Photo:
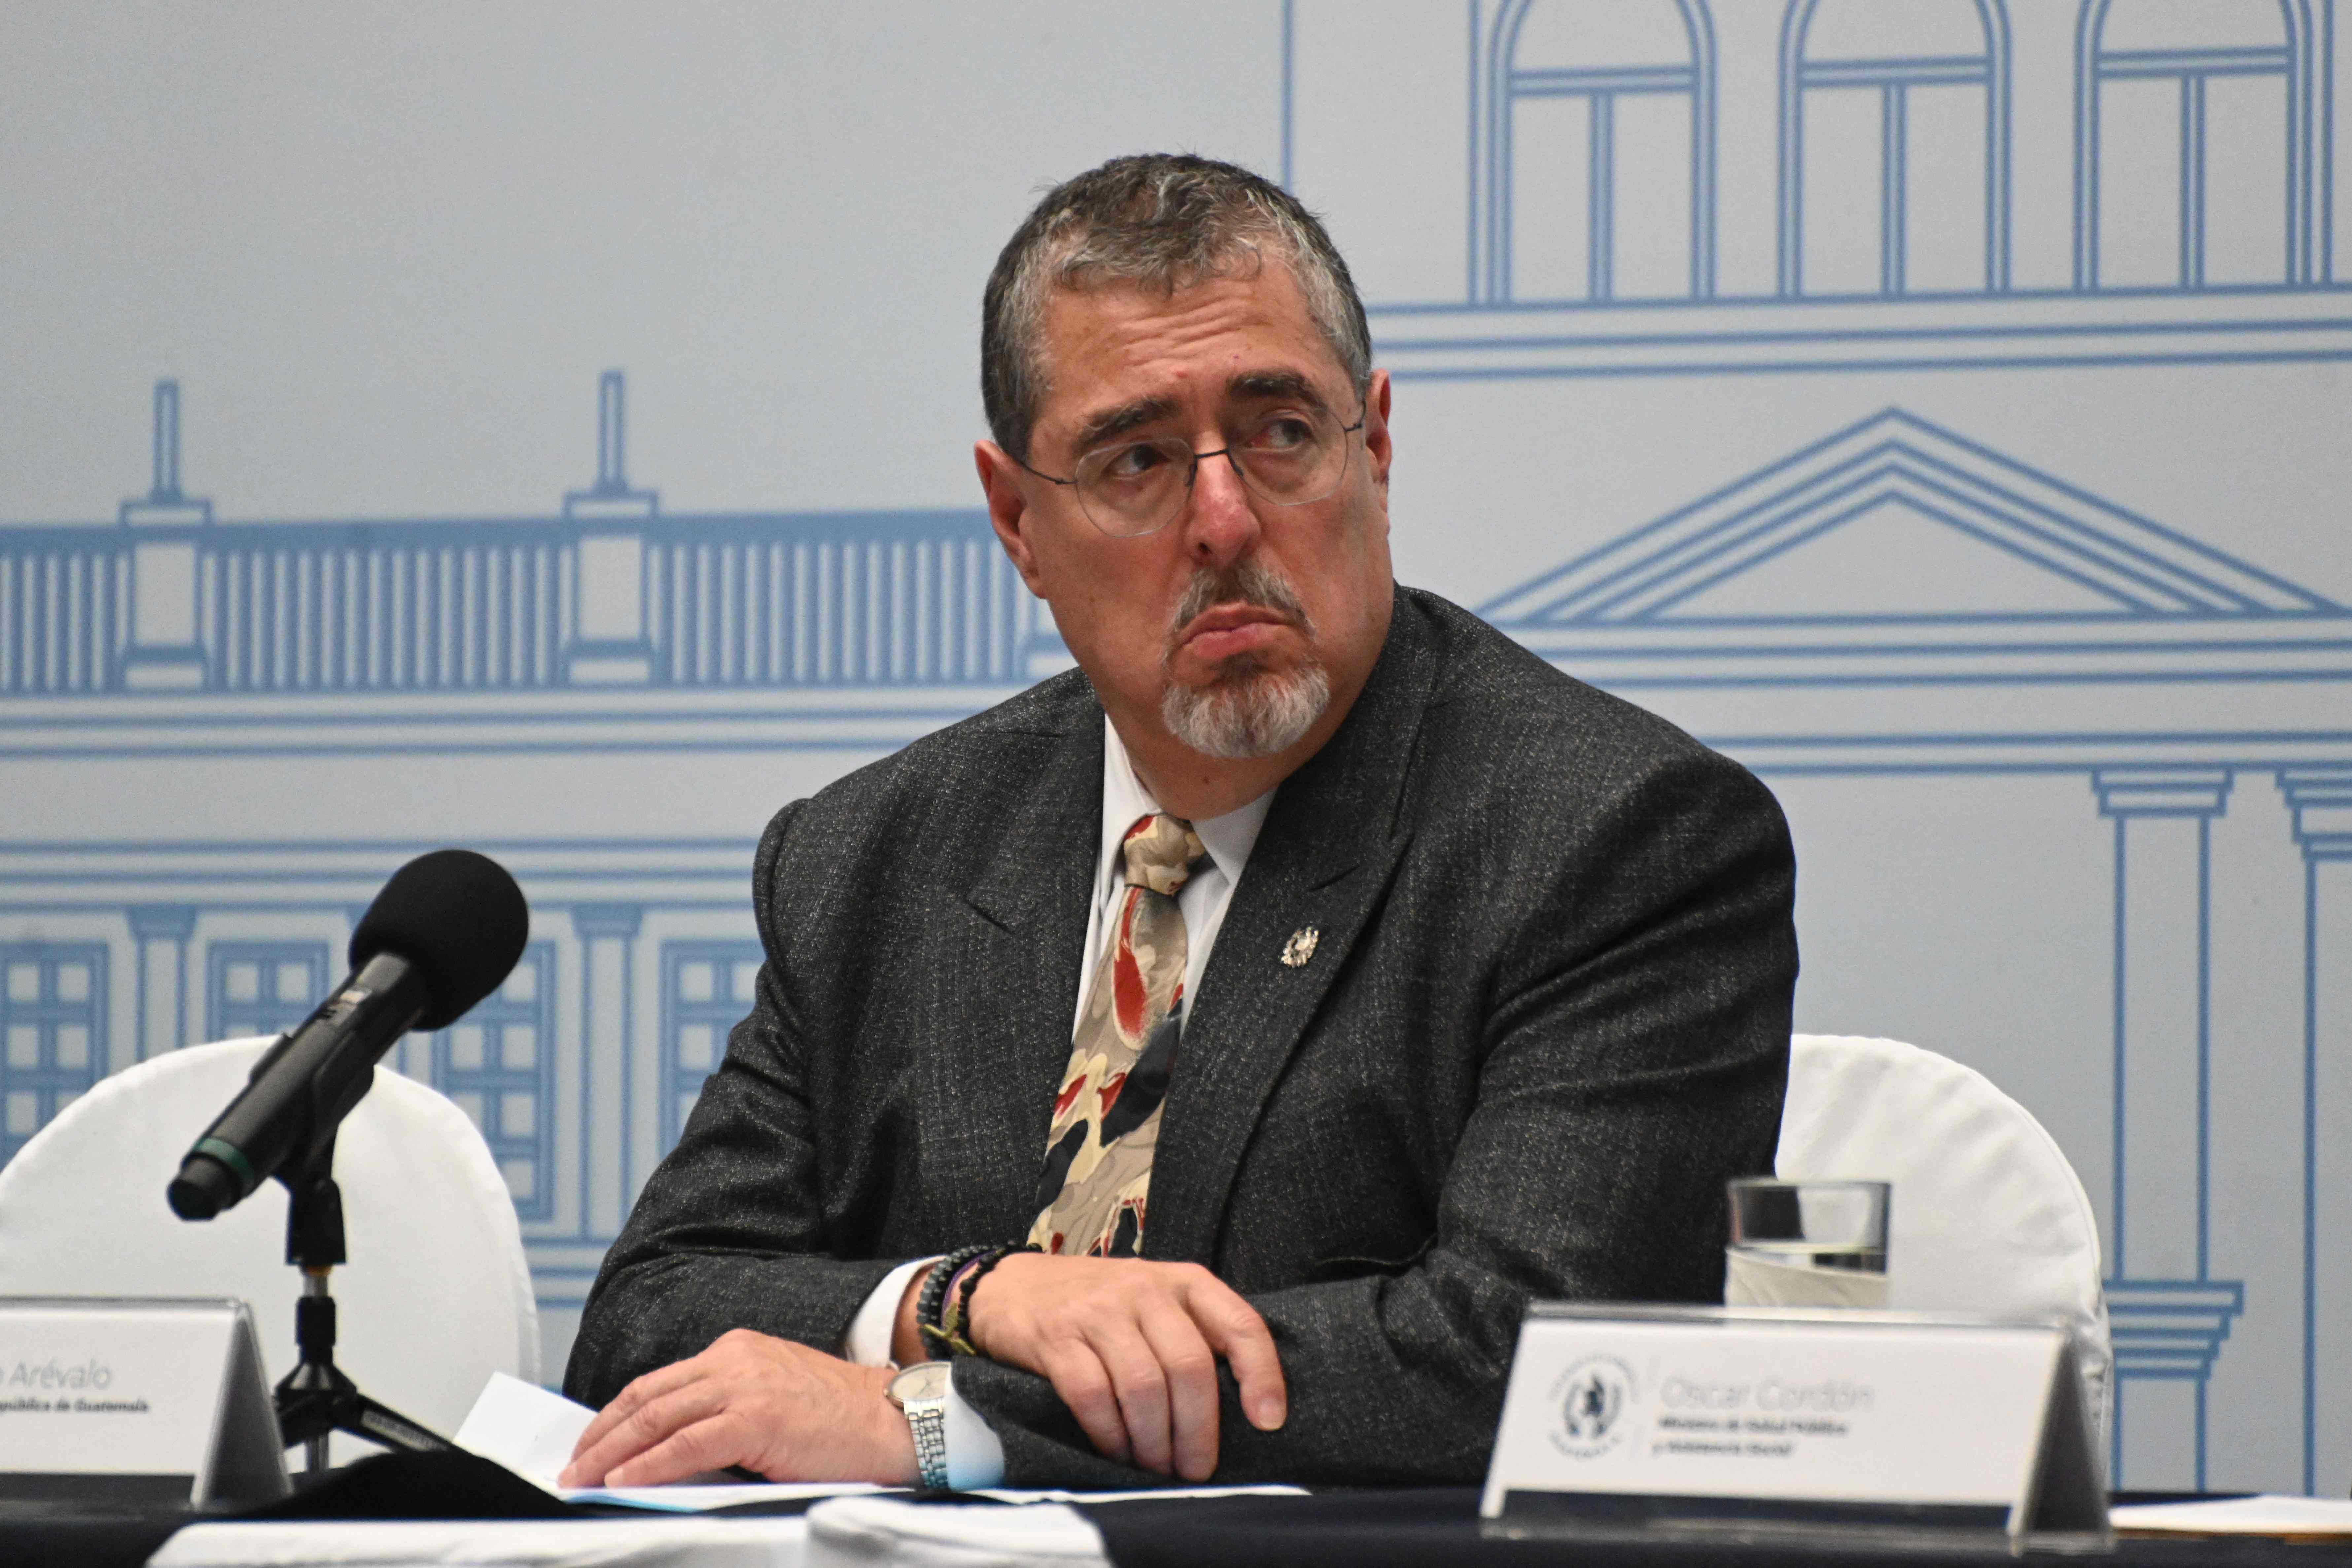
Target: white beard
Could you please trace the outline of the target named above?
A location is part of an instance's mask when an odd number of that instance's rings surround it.
[[[1208,755],[1229,760],[1255,759],[1277,754],[1299,742],[1327,710],[1330,694],[1328,679],[1319,665],[1286,672],[1258,670],[1220,679],[1202,689],[1171,683],[1162,699],[1162,719],[1172,734],[1183,743]]]

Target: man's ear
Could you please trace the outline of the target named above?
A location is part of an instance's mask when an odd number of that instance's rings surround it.
[[[1034,548],[1024,531],[1030,503],[1018,464],[992,441],[980,441],[974,447],[975,464],[986,500],[992,526],[1004,552],[1032,593],[1045,598],[1045,591]]]
[[[1391,397],[1391,377],[1386,370],[1376,370],[1366,392],[1363,438],[1370,471],[1377,488],[1385,495],[1393,455],[1391,432],[1389,424]]]

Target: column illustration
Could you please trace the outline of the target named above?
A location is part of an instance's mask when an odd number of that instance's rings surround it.
[[[2284,770],[2279,776],[2305,861],[2305,1103],[2301,1134],[2304,1177],[2304,1489],[2333,1495],[2342,1492],[2352,1471],[2352,1423],[2346,1415],[2346,1390],[2352,1387],[2352,1324],[2347,1321],[2347,1304],[2352,1298],[2352,767]]]
[[[137,905],[127,910],[128,921],[136,949],[138,1000],[134,1026],[135,1036],[127,1052],[118,1041],[111,1049],[113,1071],[194,1042],[187,1010],[187,946],[197,919],[194,907],[181,905]]]
[[[634,903],[577,905],[572,914],[583,945],[582,1055],[584,1161],[583,1231],[590,1239],[607,1243],[616,1235],[625,1216],[626,1198],[626,1139],[629,1121],[627,1072],[632,1043],[632,970],[635,942],[643,921],[643,907]]]
[[[121,656],[119,680],[131,689],[195,689],[206,683],[206,656],[203,646],[199,535],[193,531],[213,521],[210,500],[184,495],[180,482],[179,385],[174,379],[158,381],[153,395],[152,478],[148,495],[121,503],[119,522],[139,532],[131,549],[131,605],[129,642]]]
[[[2092,777],[2103,815],[2115,820],[2114,949],[2114,1184],[2107,1289],[2117,1373],[2112,1483],[2137,1488],[2204,1488],[2206,1396],[2211,1368],[2244,1301],[2242,1283],[2209,1277],[2209,1178],[2210,821],[2223,811],[2232,779],[2227,768],[2098,769]]]
[[[630,489],[625,474],[625,379],[618,370],[605,372],[599,382],[598,478],[590,489],[565,495],[563,517],[578,524],[570,640],[564,653],[565,679],[575,685],[643,685],[653,679],[654,667],[646,524],[658,515],[658,493]]]

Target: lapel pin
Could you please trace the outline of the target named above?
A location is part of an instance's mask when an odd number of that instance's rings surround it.
[[[1281,963],[1293,968],[1303,967],[1312,958],[1319,940],[1319,931],[1317,927],[1308,926],[1294,931],[1285,943],[1280,955]]]

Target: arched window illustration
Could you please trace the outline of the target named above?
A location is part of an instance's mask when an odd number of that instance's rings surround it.
[[[2325,240],[2314,220],[2314,194],[2328,188],[2328,138],[2316,134],[2313,118],[2328,63],[2316,58],[2313,0],[2084,1],[2077,30],[2075,275],[2076,288],[2198,288],[2294,284],[2326,279]],[[2278,172],[2274,179],[2247,178],[2235,172],[2268,167]],[[2209,167],[2233,170],[2228,180],[2209,177]]]
[[[1704,0],[1504,0],[1476,41],[1478,89],[1474,108],[1479,167],[1473,182],[1471,293],[1480,302],[1704,298],[1714,294],[1714,38]]]
[[[2002,0],[1793,0],[1782,23],[1778,290],[1782,295],[1877,295],[2001,291],[2009,286],[2009,38]]]

